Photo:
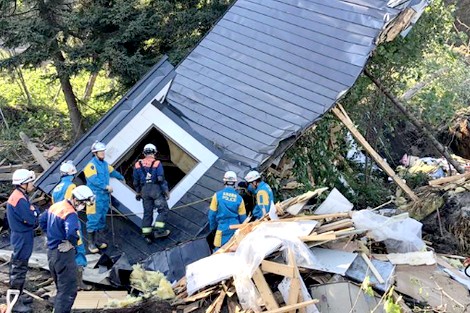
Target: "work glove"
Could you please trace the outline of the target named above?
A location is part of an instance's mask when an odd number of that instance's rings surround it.
[[[64,253],[70,251],[70,250],[75,248],[74,247],[68,240],[63,240],[61,244],[58,245],[58,251]]]
[[[112,193],[113,192],[113,188],[109,185],[108,186],[107,184],[106,189],[109,193]]]
[[[137,193],[135,196],[135,198],[137,201],[141,201],[142,197],[140,193]]]

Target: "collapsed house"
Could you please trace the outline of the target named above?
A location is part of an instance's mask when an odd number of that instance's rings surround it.
[[[107,144],[106,160],[126,176],[126,182],[112,180],[112,204],[116,211],[110,219],[115,250],[125,251],[132,261],[139,261],[147,257],[146,267],[164,272],[171,280],[184,276],[184,266],[211,253],[205,238],[209,235],[206,215],[212,194],[223,186],[221,180],[225,171],[234,170],[241,177],[252,168],[265,169],[285,152],[305,130],[321,118],[356,81],[372,52],[380,42],[393,39],[403,30],[407,31],[424,9],[427,1],[389,1],[351,0],[345,1],[237,0],[181,64],[174,68],[165,57],[157,64],[85,135],[37,180],[36,187],[49,194],[60,180],[59,167],[62,161],[73,160],[79,170],[91,159],[90,146],[96,139]],[[143,146],[150,142],[157,146],[170,187],[169,205],[171,209],[167,223],[172,234],[148,247],[139,235],[143,209],[132,188],[132,166],[139,159]],[[85,181],[81,173],[76,179]]]

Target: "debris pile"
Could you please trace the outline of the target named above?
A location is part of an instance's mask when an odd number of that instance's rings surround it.
[[[352,211],[352,205],[336,190],[331,191],[325,201],[318,205],[316,200],[326,189],[319,189],[277,204],[263,219],[232,226],[238,230],[230,241],[212,255],[186,266],[186,275],[174,287],[176,297],[173,303],[178,312],[199,312],[216,313],[226,308],[230,312],[254,311],[285,312],[352,312],[390,312],[391,307],[397,311],[408,312],[415,308],[445,312],[464,312],[470,304],[469,288],[470,281],[463,271],[463,257],[437,254],[421,238],[422,223],[397,210],[390,216],[381,215],[379,210],[368,210]]]

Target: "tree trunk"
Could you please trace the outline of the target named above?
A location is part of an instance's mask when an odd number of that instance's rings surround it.
[[[393,96],[389,90],[366,69],[365,68],[364,74],[371,79],[374,84],[380,89],[385,96],[387,96],[396,107],[413,123],[415,127],[423,133],[431,142],[436,149],[438,151],[448,160],[459,173],[464,173],[465,171],[459,163],[453,159],[446,149],[432,134],[427,128],[419,119],[408,112],[405,107],[397,98]]]
[[[98,71],[92,73],[91,74],[87,83],[86,87],[85,92],[82,99],[83,102],[86,103],[88,102],[92,94],[93,88],[95,84],[98,75]]]
[[[66,72],[64,68],[65,59],[60,51],[57,46],[57,51],[54,56],[54,63],[60,82],[62,90],[64,94],[66,103],[68,108],[71,121],[74,132],[74,140],[77,140],[84,132],[83,121],[83,117],[78,107],[78,103],[76,98],[71,84],[69,75]]]

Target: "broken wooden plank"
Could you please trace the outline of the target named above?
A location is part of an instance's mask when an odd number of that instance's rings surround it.
[[[294,271],[294,267],[292,266],[279,263],[265,260],[263,260],[261,264],[261,270],[265,272],[272,273],[274,274],[283,276],[293,278],[295,274]]]
[[[342,112],[338,107],[341,106],[338,103],[337,107],[332,108],[332,111],[351,133],[354,137],[364,148],[368,153],[381,168],[386,172],[388,176],[392,178],[395,182],[408,196],[411,200],[415,201],[419,200],[415,193],[408,187],[401,177],[398,176],[395,172],[382,158],[373,148],[362,135],[353,124],[349,118],[343,108]]]
[[[297,268],[293,251],[290,248],[288,251],[288,265],[293,267],[294,269],[294,277],[291,279],[290,284],[289,292],[287,301],[287,305],[291,305],[299,302],[299,298],[301,295],[301,286],[298,268]],[[295,313],[294,309],[289,312]]]
[[[210,306],[206,309],[205,313],[219,313],[222,306],[222,304],[226,294],[224,290],[221,290],[219,295],[214,302],[212,302]]]
[[[260,268],[257,268],[252,277],[255,284],[259,291],[260,295],[263,300],[265,305],[268,310],[273,310],[279,308],[279,306],[275,299],[271,290],[265,279],[263,274]]]
[[[291,305],[287,305],[287,306],[265,312],[266,313],[282,313],[292,311],[305,307],[309,305],[315,304],[319,302],[319,300],[315,299],[314,299],[303,302]]]
[[[352,219],[345,219],[323,225],[318,228],[317,233],[320,234],[325,232],[332,231],[345,228],[348,228],[354,225],[352,221]]]
[[[431,180],[428,182],[430,186],[436,186],[452,182],[456,181],[463,178],[465,180],[470,178],[470,172],[468,173],[460,174],[452,176]]]
[[[20,131],[20,136],[23,141],[28,149],[32,154],[34,158],[41,166],[44,170],[46,170],[50,167],[50,163],[47,160],[38,149],[36,146],[29,138],[25,133],[21,132]]]
[[[385,283],[385,281],[378,271],[367,256],[363,253],[360,254],[363,259],[366,263],[371,271],[377,279],[381,285]]]
[[[182,299],[182,301],[187,302],[192,302],[200,299],[205,298],[211,294],[216,291],[217,286],[214,286],[210,288],[200,292],[196,294],[186,298]]]
[[[298,238],[301,240],[305,242],[314,241],[322,241],[333,240],[337,239],[337,237],[335,233],[325,233],[321,234],[318,234],[300,237]]]

